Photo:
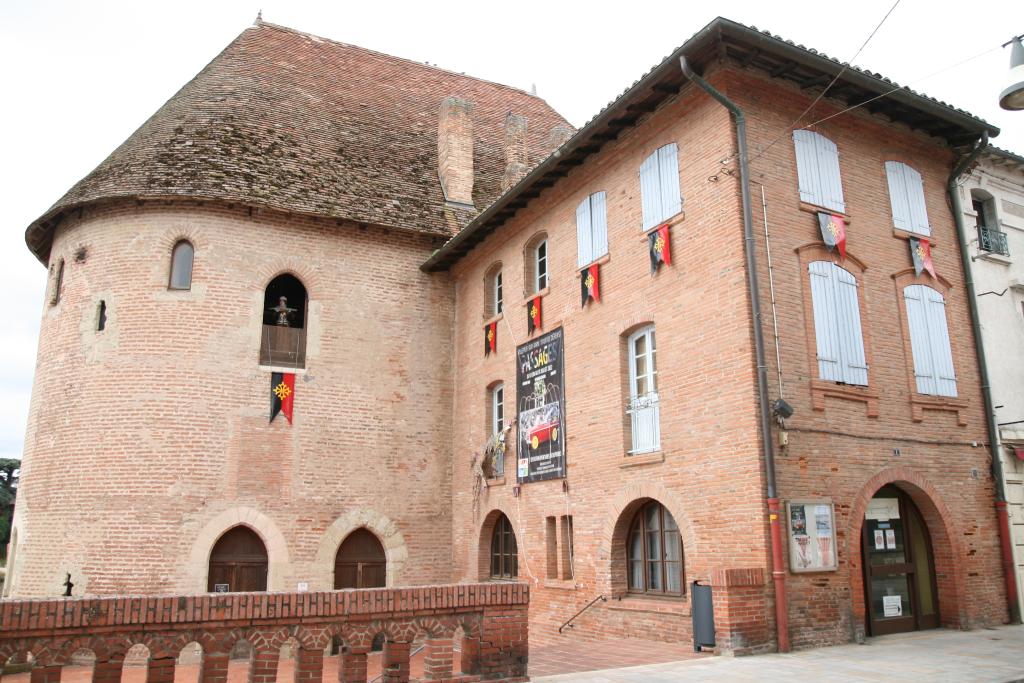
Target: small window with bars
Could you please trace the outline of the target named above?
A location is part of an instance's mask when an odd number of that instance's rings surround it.
[[[1009,256],[1007,237],[1005,233],[1000,230],[996,210],[994,198],[979,190],[972,190],[972,207],[976,215],[975,221],[978,232],[979,248],[984,251],[1002,255]]]

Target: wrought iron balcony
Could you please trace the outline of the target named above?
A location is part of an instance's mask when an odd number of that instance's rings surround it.
[[[632,397],[628,404],[627,413],[630,417],[631,425],[632,447],[629,452],[633,454],[647,453],[659,450],[660,446],[660,429],[659,420],[660,416],[659,397],[655,391],[644,395]]]
[[[1009,256],[1006,234],[996,229],[983,226],[979,226],[979,245],[981,250],[1002,255]]]

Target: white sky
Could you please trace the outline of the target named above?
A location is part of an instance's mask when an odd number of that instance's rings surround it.
[[[633,1],[620,3],[531,1],[505,2],[309,2],[297,0],[179,0],[172,2],[4,0],[0,4],[0,88],[5,105],[0,108],[0,128],[6,136],[0,161],[0,252],[10,255],[0,275],[3,309],[0,327],[0,457],[21,457],[47,272],[24,245],[23,230],[109,153],[255,19],[260,8],[266,21],[526,89],[535,83],[540,94],[577,127],[582,124],[716,15],[753,25],[847,62],[892,5],[892,0],[766,2],[762,0],[720,0],[714,3]],[[1008,73],[1009,51],[998,46],[1024,31],[1024,3],[1020,0],[903,0],[854,63],[986,119],[1004,130],[993,144],[1024,154],[1024,114],[999,110],[996,98]],[[929,78],[924,77],[987,51],[983,56]]]

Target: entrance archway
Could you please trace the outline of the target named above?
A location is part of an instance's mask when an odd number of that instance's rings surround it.
[[[879,489],[868,503],[862,527],[861,542],[868,631],[870,635],[880,635],[938,627],[940,622],[934,555],[929,529],[918,507],[907,493],[892,484]]]
[[[212,549],[210,557],[207,590],[211,592],[250,592],[267,590],[268,558],[266,547],[260,537],[251,528],[240,525],[229,530],[222,535]]]
[[[377,588],[386,586],[386,555],[382,544],[374,534],[365,528],[360,528],[348,535],[339,547],[335,560],[334,579],[334,589],[357,588]]]

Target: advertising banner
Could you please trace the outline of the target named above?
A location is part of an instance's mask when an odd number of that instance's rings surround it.
[[[565,430],[563,392],[564,388],[563,359],[563,331],[561,327],[517,347],[517,373],[516,396],[518,411],[517,479],[519,484],[565,477]]]

